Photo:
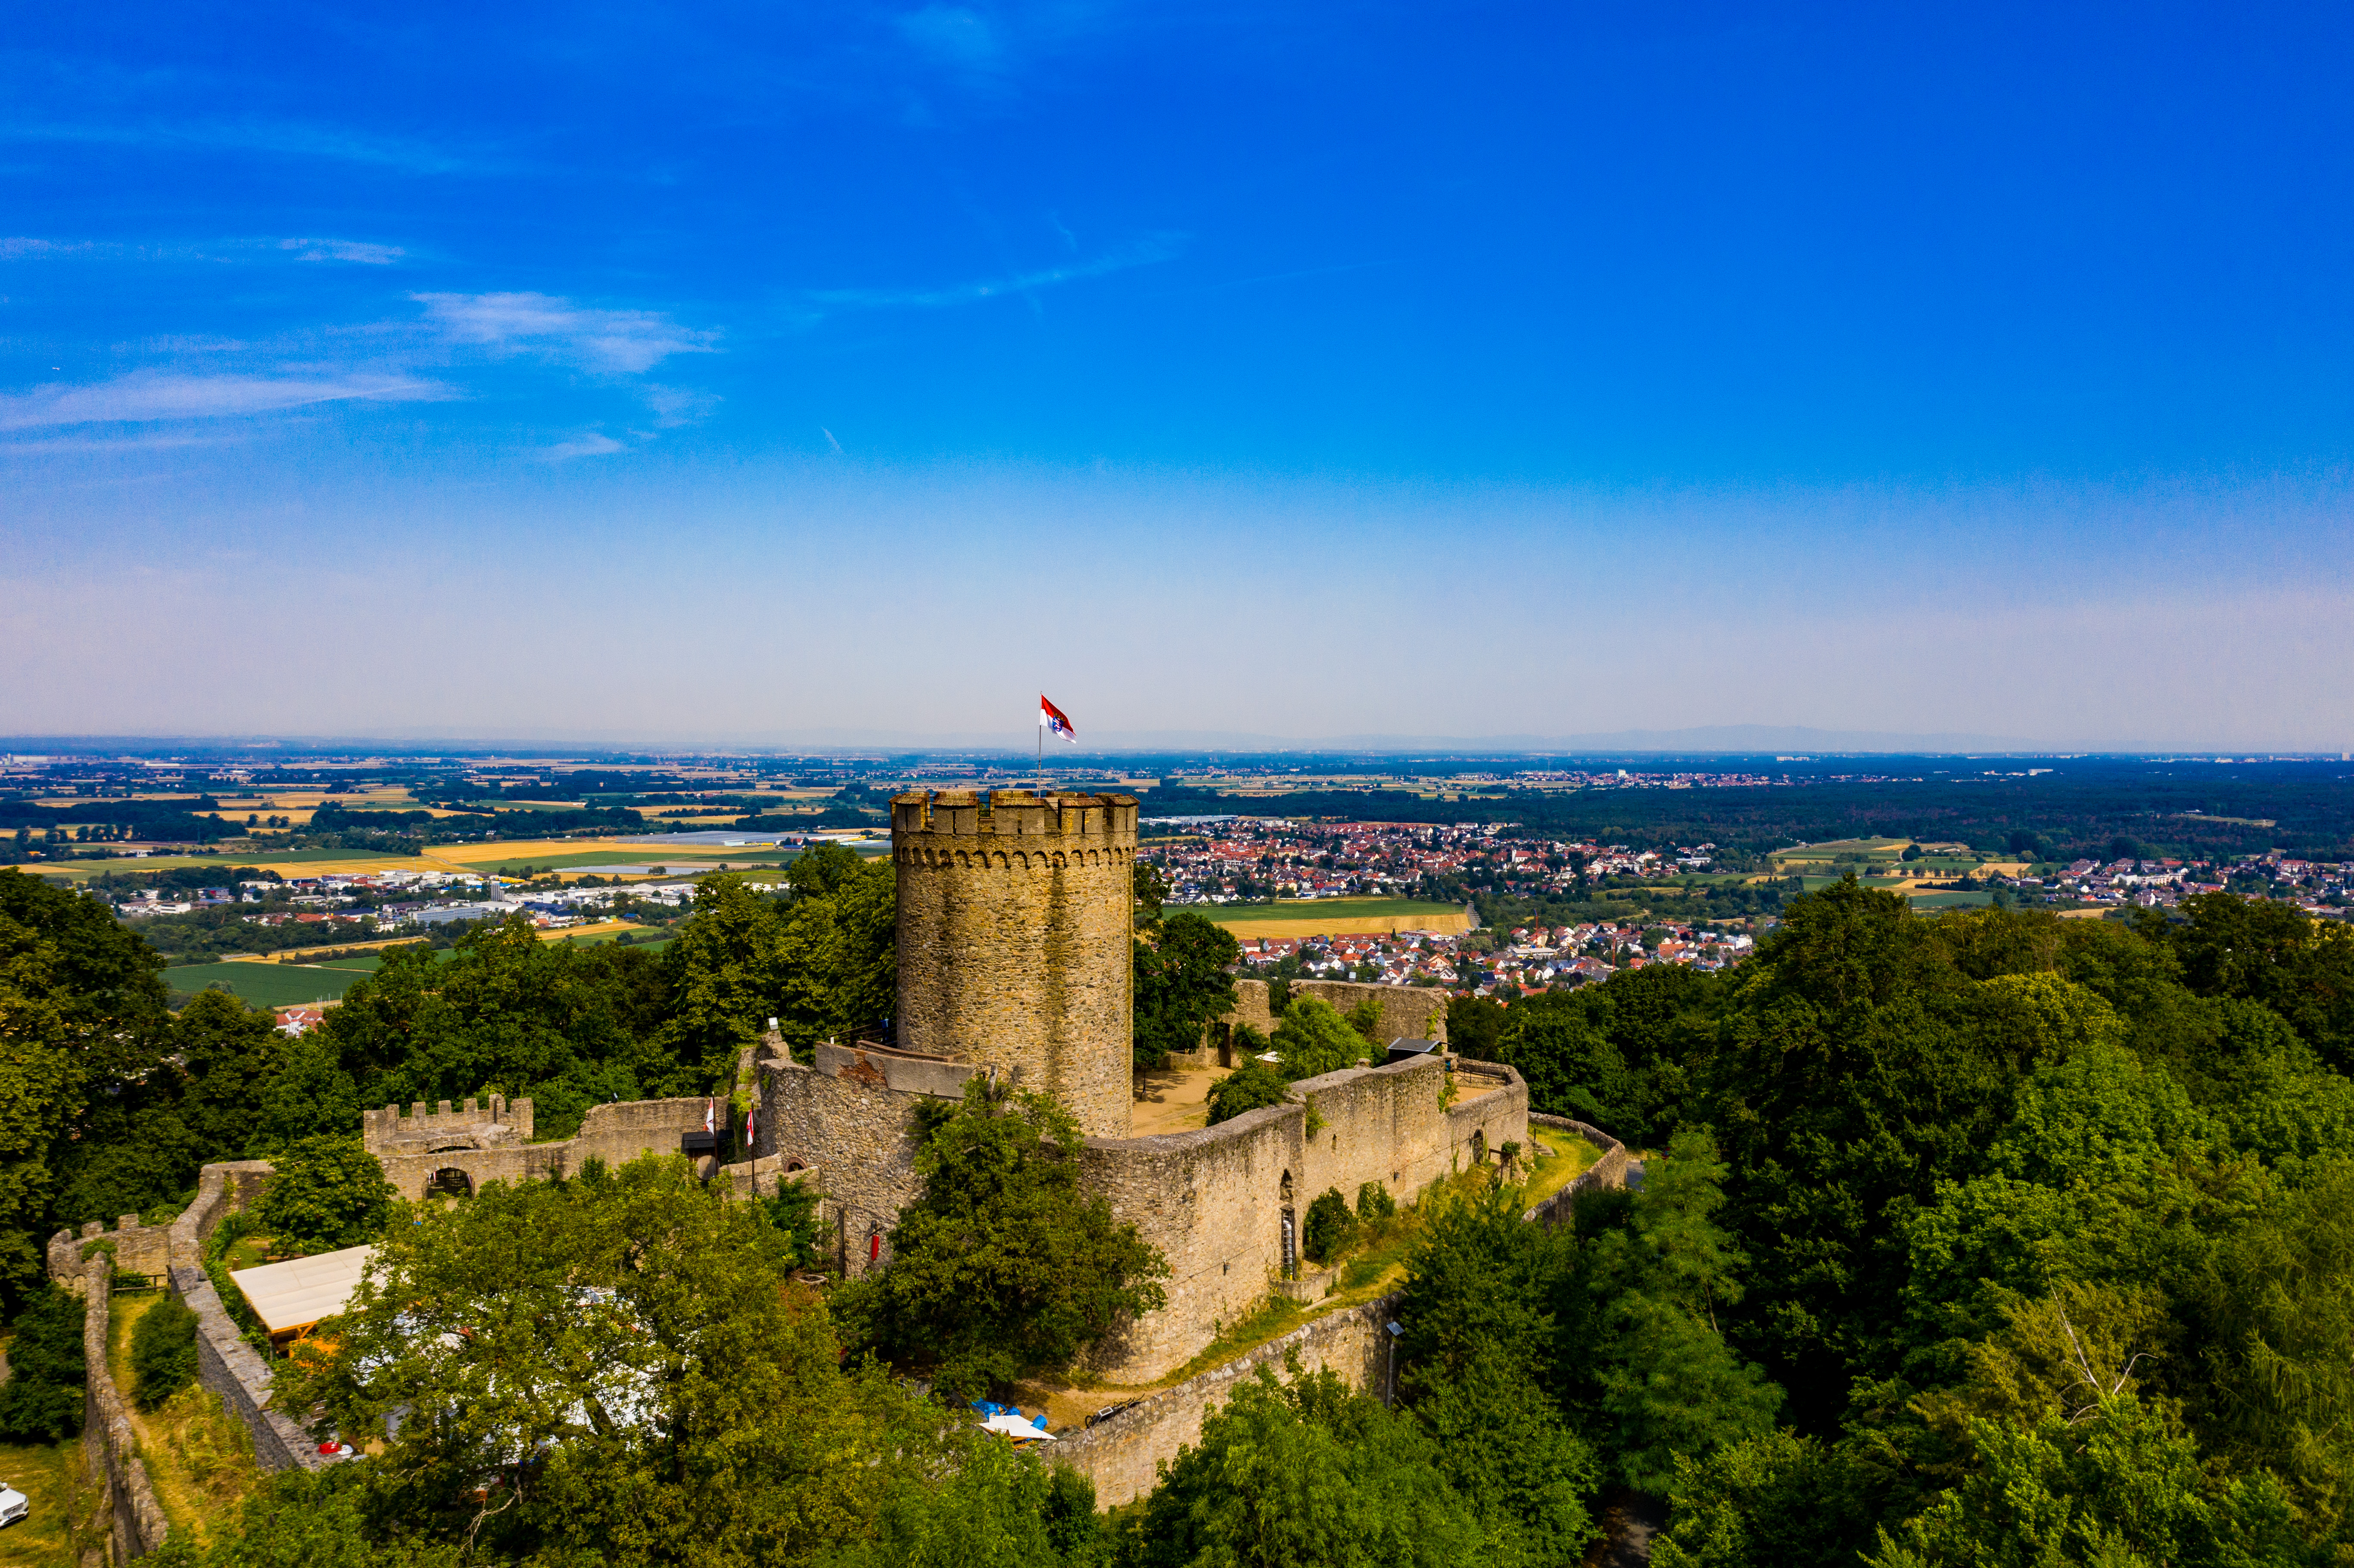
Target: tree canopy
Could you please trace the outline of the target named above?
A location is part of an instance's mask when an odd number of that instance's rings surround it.
[[[890,1266],[841,1288],[835,1308],[855,1334],[903,1363],[932,1367],[940,1385],[969,1396],[994,1391],[1031,1370],[1063,1366],[1120,1320],[1162,1306],[1167,1263],[1129,1224],[1116,1221],[1107,1199],[1081,1189],[1076,1163],[1083,1135],[1070,1115],[1047,1096],[994,1089],[978,1075],[968,1081],[961,1105],[932,1128],[916,1162],[923,1191],[889,1232]]]

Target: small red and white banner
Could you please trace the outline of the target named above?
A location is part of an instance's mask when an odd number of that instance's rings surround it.
[[[1076,745],[1075,728],[1067,716],[1042,694],[1040,700],[1039,726]]]

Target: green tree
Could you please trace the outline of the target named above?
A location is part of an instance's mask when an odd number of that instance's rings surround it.
[[[132,1123],[149,1097],[148,1082],[164,1071],[168,1022],[159,958],[99,902],[10,868],[0,872],[0,1307],[22,1301],[42,1277],[41,1244],[60,1197],[86,1165],[128,1137]]]
[[[2315,1560],[2294,1530],[2288,1500],[2267,1475],[2235,1482],[2217,1496],[2202,1476],[2195,1446],[2156,1409],[2123,1396],[2103,1400],[2083,1419],[2051,1411],[2030,1427],[1981,1420],[1971,1427],[1978,1464],[1965,1482],[1896,1531],[1883,1531],[1871,1568],[2037,1568],[2045,1563],[2082,1563],[2118,1568],[2290,1563]]]
[[[1229,968],[1240,959],[1240,944],[1231,934],[1193,911],[1182,910],[1161,923],[1153,941],[1137,941],[1134,948],[1134,1050],[1137,1065],[1151,1067],[1164,1065],[1169,1052],[1199,1050],[1208,1023],[1235,1008],[1236,997]]]
[[[899,1472],[878,1501],[873,1539],[852,1543],[829,1560],[828,1568],[1091,1568],[1106,1561],[1108,1542],[1095,1511],[1093,1485],[1068,1468],[1048,1468],[1034,1452],[1021,1451],[994,1435],[966,1430],[950,1438],[938,1470]]]
[[[16,1321],[8,1351],[11,1376],[0,1385],[0,1439],[23,1443],[53,1442],[80,1431],[85,1401],[84,1305],[81,1298],[50,1284],[30,1294]]]
[[[1706,1133],[1685,1130],[1671,1142],[1666,1159],[1647,1161],[1642,1186],[1624,1210],[1623,1222],[1600,1230],[1581,1247],[1577,1265],[1585,1313],[1577,1335],[1582,1404],[1609,1426],[1608,1451],[1617,1474],[1636,1489],[1664,1496],[1673,1483],[1677,1456],[1699,1457],[1769,1429],[1783,1392],[1726,1345],[1717,1320],[1717,1309],[1739,1301],[1738,1255],[1715,1219],[1723,1169]]]
[[[1107,1200],[1080,1188],[1077,1160],[1083,1138],[1070,1114],[1046,1096],[1020,1091],[995,1093],[977,1076],[968,1081],[962,1105],[933,1128],[916,1161],[923,1193],[904,1210],[890,1234],[890,1266],[839,1288],[832,1300],[844,1322],[902,1364],[932,1365],[942,1386],[964,1398],[1002,1386],[1033,1369],[1063,1366],[1119,1320],[1161,1307],[1168,1264],[1130,1225],[1117,1222]]]
[[[141,1409],[152,1411],[195,1380],[197,1373],[196,1316],[175,1296],[168,1293],[152,1304],[141,1316],[132,1334],[131,1361],[134,1376],[133,1401]]]
[[[1330,1188],[1311,1202],[1302,1225],[1302,1249],[1310,1261],[1321,1265],[1329,1262],[1353,1239],[1358,1223],[1345,1198],[1337,1188]]]
[[[874,1369],[845,1374],[822,1301],[791,1283],[788,1245],[759,1205],[731,1202],[701,1187],[684,1160],[669,1156],[587,1171],[572,1181],[487,1183],[466,1204],[421,1209],[387,1235],[345,1312],[281,1372],[278,1404],[382,1446],[367,1469],[362,1536],[464,1546],[493,1560],[637,1564],[807,1563],[871,1533],[874,1495],[898,1484],[897,1466],[931,1467],[939,1454],[941,1412],[912,1400]]]
[[[1214,1126],[1253,1110],[1288,1103],[1288,1082],[1281,1072],[1254,1057],[1246,1057],[1238,1067],[1212,1084],[1206,1094],[1207,1125]]]
[[[1271,1035],[1271,1045],[1281,1060],[1281,1070],[1286,1079],[1293,1082],[1351,1067],[1367,1057],[1370,1048],[1366,1041],[1332,1006],[1310,995],[1291,999]]]
[[[421,947],[392,950],[376,971],[355,983],[318,1031],[336,1069],[352,1076],[362,1104],[432,1102],[493,1091],[535,1099],[535,1130],[541,1136],[568,1136],[590,1105],[653,1092],[685,1092],[674,1064],[643,1049],[634,1031],[631,970],[661,962],[634,949],[542,942],[535,929],[520,914],[497,926],[476,928],[441,958]]]
[[[1873,1487],[1844,1454],[1812,1438],[1784,1429],[1760,1433],[1702,1456],[1678,1455],[1666,1529],[1652,1542],[1652,1562],[1659,1568],[1778,1568],[1778,1564],[1852,1563],[1872,1539],[1878,1515]]]
[[[301,1255],[363,1245],[381,1237],[392,1216],[395,1195],[379,1162],[355,1139],[324,1137],[304,1139],[278,1159],[254,1212],[280,1252]]]
[[[1204,1414],[1200,1444],[1181,1449],[1139,1516],[1127,1522],[1115,1560],[1125,1568],[1298,1568],[1344,1563],[1371,1568],[1438,1568],[1475,1560],[1484,1532],[1469,1504],[1446,1482],[1431,1441],[1413,1423],[1363,1394],[1351,1394],[1328,1372],[1282,1383],[1264,1365],[1254,1378],[1238,1384],[1229,1404]]]

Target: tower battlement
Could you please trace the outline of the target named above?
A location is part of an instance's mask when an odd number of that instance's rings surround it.
[[[1090,1137],[1127,1137],[1131,1100],[1131,947],[1138,801],[1129,795],[999,789],[986,797],[966,790],[902,793],[892,804],[894,859],[897,875],[897,1041],[910,1050],[1002,1068],[1021,1086],[1052,1093],[1069,1107]]]
[[[967,790],[913,791],[896,796],[891,805],[895,845],[934,837],[1071,837],[1105,841],[1102,846],[1119,845],[1134,850],[1139,806],[1134,796],[1055,791],[1043,795],[1025,789],[997,789],[985,800],[978,792]]]

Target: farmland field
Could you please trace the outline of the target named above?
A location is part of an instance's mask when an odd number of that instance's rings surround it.
[[[228,962],[171,967],[163,972],[164,982],[173,993],[191,995],[216,985],[233,993],[253,1007],[272,1008],[338,1000],[363,971],[347,967],[322,968],[249,962]]]
[[[273,853],[235,853],[214,855],[163,855],[27,863],[19,869],[37,874],[80,882],[111,872],[139,873],[196,867],[217,868],[225,873],[239,866],[273,869],[289,877],[347,872],[440,869],[419,858],[323,849]]]
[[[1955,891],[1910,894],[1910,903],[1915,910],[1933,910],[1956,907],[1988,906],[1993,901],[1991,893]]]
[[[1296,938],[1321,934],[1416,931],[1457,935],[1469,928],[1469,920],[1460,906],[1404,899],[1359,898],[1280,901],[1273,905],[1170,906],[1164,913],[1195,912],[1236,936]]]

